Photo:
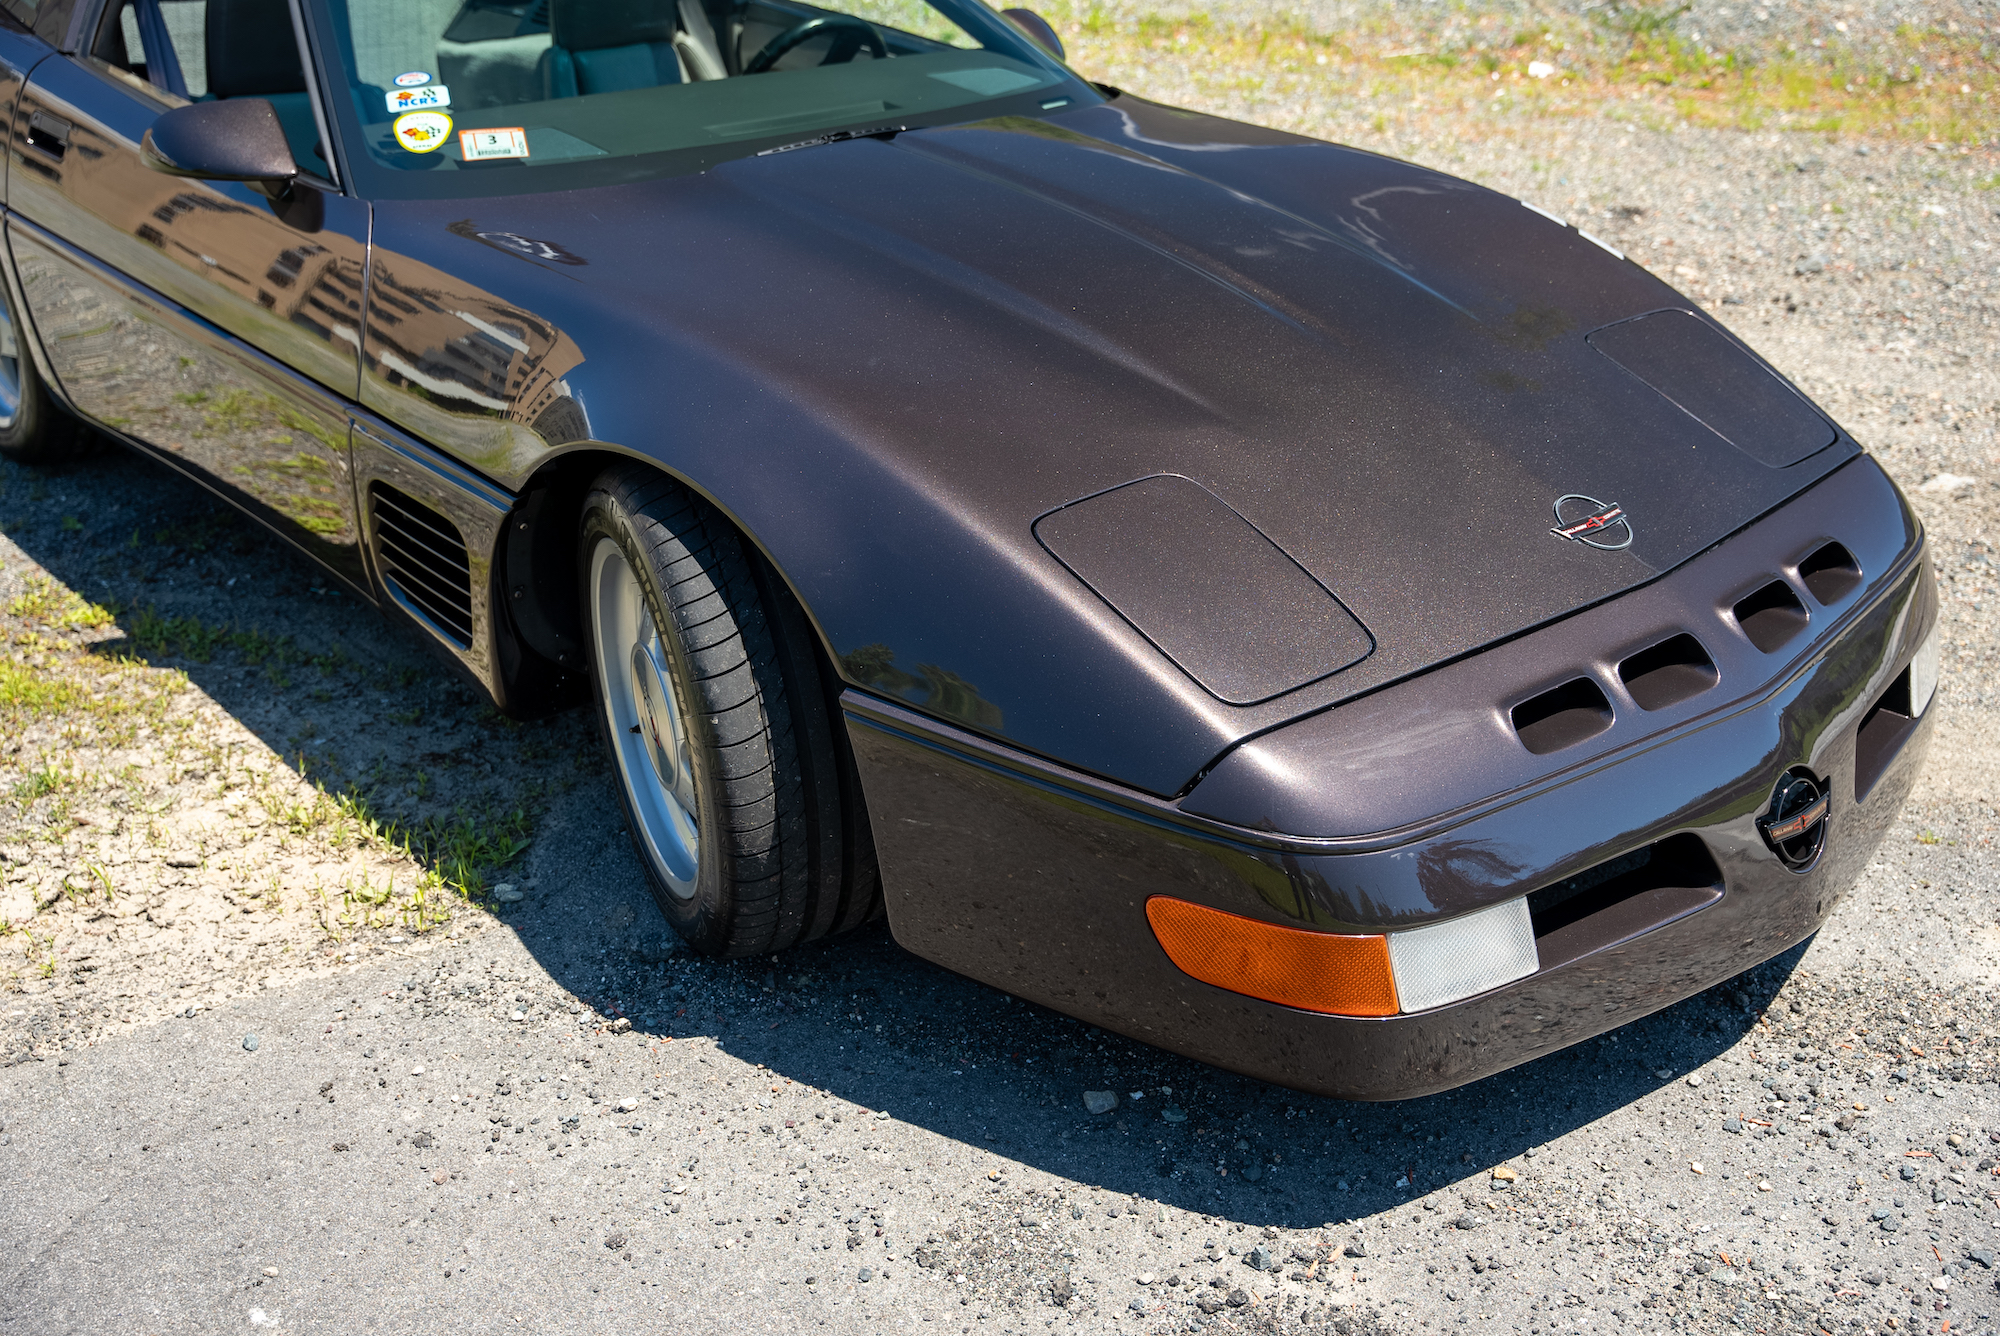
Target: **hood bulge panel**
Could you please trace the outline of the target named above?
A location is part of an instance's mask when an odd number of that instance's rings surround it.
[[[1159,793],[1175,792],[1231,742],[1634,587],[1718,540],[1852,454],[1851,442],[1784,471],[1754,460],[1589,346],[1584,332],[1680,301],[1653,277],[1505,197],[1423,168],[1124,98],[1050,120],[1000,120],[730,162],[702,176],[565,195],[378,208],[379,290],[398,296],[393,359],[367,358],[364,400],[515,487],[561,442],[541,431],[548,421],[656,458],[707,490],[784,568],[850,680],[1045,755]],[[1351,667],[1255,706],[1229,706],[1200,688],[1034,539],[1036,517],[1121,484],[1162,473],[1190,479],[1264,535],[1373,633],[1377,649]],[[1552,502],[1568,492],[1624,506],[1636,541],[1610,553],[1551,537]],[[416,329],[457,312],[498,330],[479,401],[453,402],[451,340]],[[507,331],[521,325],[564,354],[530,403],[510,402]]]

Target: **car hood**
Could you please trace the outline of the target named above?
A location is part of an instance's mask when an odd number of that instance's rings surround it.
[[[566,195],[486,201],[442,236],[440,206],[385,205],[376,222],[378,284],[418,263],[503,294],[574,341],[579,362],[565,376],[594,439],[661,460],[724,506],[783,569],[851,683],[903,699],[944,719],[1153,792],[1174,793],[1239,739],[1535,627],[1656,577],[1793,495],[1855,452],[1845,436],[1780,468],[1706,424],[1589,342],[1592,330],[1687,302],[1643,269],[1515,200],[1409,163],[1120,98],[1048,120],[1008,119],[800,149],[727,163],[700,176]],[[1163,535],[1143,507],[1107,511],[1093,550],[1144,568],[1107,579],[1036,533],[1036,521],[1080,499],[1163,474],[1205,493],[1206,520]],[[513,487],[577,442],[519,433],[457,450]],[[1193,638],[1224,659],[1289,654],[1274,692],[1231,695],[1173,645]],[[1624,509],[1632,542],[1593,547],[1552,535],[1554,503],[1565,493]],[[1352,623],[1299,613],[1298,591],[1312,587]],[[1238,576],[1273,568],[1241,554],[1268,539],[1287,578]],[[1341,641],[1341,654],[1315,657],[1319,636]]]

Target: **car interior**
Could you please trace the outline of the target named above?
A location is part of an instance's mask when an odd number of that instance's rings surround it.
[[[334,0],[330,5],[366,147],[378,163],[399,170],[513,167],[743,139],[954,106],[1057,84],[1060,72],[986,45],[926,0],[836,0],[837,8],[789,0]],[[302,170],[329,178],[286,0],[116,0],[99,29],[94,58],[173,97],[197,101],[252,96],[271,100]],[[414,88],[458,130],[511,125],[524,139],[512,161],[466,162],[453,135],[434,153],[413,152],[393,134],[399,91]]]

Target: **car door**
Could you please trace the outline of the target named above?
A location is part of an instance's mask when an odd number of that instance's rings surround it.
[[[365,202],[338,193],[324,159],[286,0],[104,0],[76,54],[51,56],[36,66],[14,110],[7,147],[12,194],[8,234],[25,304],[62,389],[82,412],[161,453],[295,541],[358,589],[366,590],[350,474],[348,406],[357,390],[360,313],[369,213]],[[280,201],[246,185],[179,179],[148,168],[138,152],[142,135],[161,113],[192,100],[239,96],[271,99],[306,176]]]

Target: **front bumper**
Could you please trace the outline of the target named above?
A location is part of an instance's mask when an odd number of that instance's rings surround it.
[[[843,699],[873,821],[892,931],[908,950],[1018,996],[1204,1062],[1302,1090],[1355,1099],[1396,1099],[1438,1091],[1505,1069],[1662,1008],[1770,958],[1815,932],[1864,868],[1913,783],[1935,712],[1908,719],[1885,710],[1936,617],[1936,596],[1916,524],[1873,462],[1863,460],[1638,594],[1691,607],[1726,606],[1771,567],[1835,535],[1859,556],[1864,580],[1818,613],[1814,627],[1780,652],[1734,657],[1718,644],[1724,687],[1713,701],[1647,719],[1621,702],[1620,723],[1590,745],[1536,759],[1472,746],[1439,723],[1441,670],[1271,734],[1249,765],[1220,765],[1177,804],[1098,782],[852,691]],[[1285,1008],[1197,981],[1173,966],[1147,924],[1146,899],[1161,894],[1286,926],[1351,934],[1438,922],[1560,883],[1639,851],[1693,839],[1718,873],[1714,887],[1655,887],[1538,938],[1543,966],[1525,978],[1453,1004],[1374,1020]],[[1823,850],[1805,871],[1786,868],[1756,829],[1780,777],[1799,767],[1826,781],[1834,798]],[[1457,666],[1490,677],[1508,664],[1604,660],[1591,641],[1627,615],[1618,599]],[[1380,736],[1331,751],[1323,733],[1366,719]],[[1356,807],[1400,817],[1394,829],[1352,830]],[[1413,804],[1425,792],[1441,799],[1430,813]],[[1379,774],[1346,762],[1369,755]],[[1393,746],[1400,720],[1412,741]]]

